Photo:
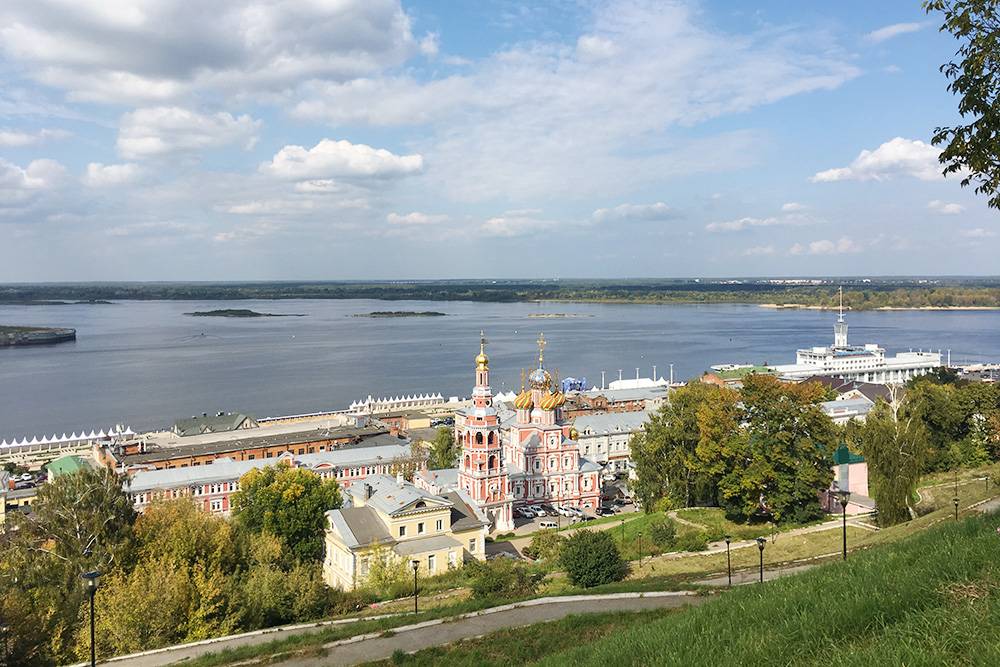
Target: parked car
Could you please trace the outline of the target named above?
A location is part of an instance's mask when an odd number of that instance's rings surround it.
[[[559,526],[557,522],[549,520],[539,522],[539,527],[542,529],[557,529]]]
[[[542,510],[544,510],[546,514],[550,516],[554,516],[557,514],[557,510],[550,504],[541,504],[540,506]]]
[[[573,516],[568,507],[561,506],[556,506],[556,511],[561,515],[566,517]]]
[[[529,519],[534,519],[536,516],[535,512],[529,508],[520,508],[520,512],[523,517]]]
[[[531,505],[527,507],[537,516],[540,517],[545,516],[545,512],[540,505]]]

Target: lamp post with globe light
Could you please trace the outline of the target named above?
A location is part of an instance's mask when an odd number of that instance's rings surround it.
[[[89,595],[90,609],[90,641],[91,667],[95,667],[96,663],[95,628],[95,595],[99,585],[99,579],[101,572],[95,570],[80,574],[85,583],[86,589]]]
[[[415,560],[411,561],[413,572],[413,587],[414,609],[414,614],[418,614],[418,598],[417,577],[419,565],[419,561]]]
[[[840,490],[835,492],[835,495],[842,509],[843,524],[843,544],[842,557],[846,562],[847,556],[846,508],[848,506],[850,497],[850,491]]]
[[[731,535],[727,534],[724,537],[726,545],[727,561],[727,568],[728,586],[731,587],[732,585],[731,557],[730,547],[731,541]]]
[[[759,549],[760,557],[760,583],[763,583],[764,579],[764,569],[763,554],[767,539],[764,537],[757,537],[756,540]]]

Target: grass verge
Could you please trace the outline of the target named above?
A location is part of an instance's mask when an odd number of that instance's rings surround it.
[[[829,564],[803,574],[756,586],[742,587],[685,613],[641,624],[630,624],[605,638],[552,655],[540,663],[547,665],[638,665],[661,664],[708,665],[727,664],[737,658],[744,665],[787,664],[805,665],[936,664],[1000,664],[1000,614],[998,610],[1000,563],[995,556],[1000,548],[996,515],[942,523],[902,541],[855,554],[849,561]]]

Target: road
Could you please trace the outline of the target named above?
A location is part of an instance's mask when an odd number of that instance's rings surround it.
[[[410,653],[430,647],[443,645],[477,637],[508,628],[524,626],[563,618],[572,614],[678,608],[683,606],[700,604],[711,598],[681,593],[652,593],[642,597],[626,594],[598,596],[581,596],[553,600],[542,604],[518,605],[498,611],[467,616],[455,621],[443,622],[431,622],[398,628],[389,636],[374,634],[360,640],[346,640],[325,645],[325,654],[295,657],[280,663],[286,667],[327,667],[331,665],[350,665],[389,658],[397,651]]]

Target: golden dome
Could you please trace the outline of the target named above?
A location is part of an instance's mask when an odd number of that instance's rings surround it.
[[[475,361],[478,370],[485,370],[488,366],[489,360],[487,355],[483,351],[480,354],[476,356]]]
[[[530,391],[522,391],[516,398],[514,402],[515,408],[522,410],[528,410],[532,409],[533,405],[532,397]]]
[[[561,392],[557,391],[544,395],[540,402],[539,406],[544,410],[552,410],[562,406],[565,402],[565,397]]]
[[[569,434],[569,438],[574,441],[578,440],[579,436],[579,434],[578,430],[574,427],[570,429]]]

